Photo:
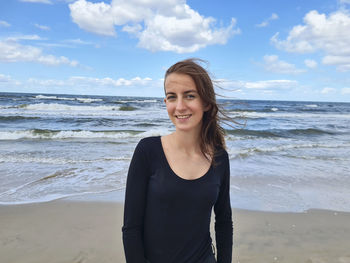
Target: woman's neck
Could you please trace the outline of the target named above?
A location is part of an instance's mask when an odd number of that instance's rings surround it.
[[[169,135],[171,136],[171,140],[173,143],[173,147],[175,147],[179,150],[183,151],[189,154],[192,153],[197,153],[201,152],[200,147],[200,136],[199,132],[178,131],[178,130]]]

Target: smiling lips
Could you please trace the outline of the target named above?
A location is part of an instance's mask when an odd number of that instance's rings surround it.
[[[187,118],[191,117],[192,114],[187,114],[189,115],[176,115],[175,114],[176,118],[181,119],[189,119]]]

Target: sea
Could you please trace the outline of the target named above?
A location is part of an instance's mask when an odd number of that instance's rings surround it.
[[[142,137],[165,135],[171,133],[174,128],[168,117],[162,98],[70,95],[7,93],[0,93],[0,205],[8,205],[44,202],[65,198],[79,198],[83,200],[89,196],[98,196],[123,201],[128,168],[136,144]],[[230,190],[232,207],[253,210],[283,212],[302,212],[312,208],[342,211],[350,211],[350,103],[289,101],[235,100],[217,100],[235,122],[221,123],[226,131],[226,142],[230,160]]]

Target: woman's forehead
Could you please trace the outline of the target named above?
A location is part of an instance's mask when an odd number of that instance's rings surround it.
[[[191,76],[184,74],[174,73],[172,73],[168,75],[165,80],[165,87],[166,91],[175,90],[192,90],[197,91],[197,89],[194,81]]]

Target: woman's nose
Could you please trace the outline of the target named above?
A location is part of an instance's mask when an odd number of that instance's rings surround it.
[[[180,111],[180,110],[184,110],[186,107],[184,100],[181,98],[180,98],[177,100],[176,109]]]

